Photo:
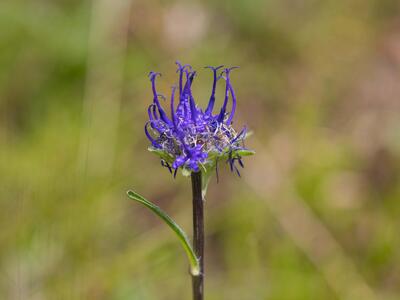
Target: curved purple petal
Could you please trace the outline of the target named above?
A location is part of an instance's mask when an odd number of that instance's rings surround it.
[[[211,115],[214,106],[215,100],[216,85],[219,78],[217,78],[217,72],[221,67],[222,69],[223,65],[216,67],[208,66],[204,68],[210,68],[213,72],[213,83],[212,90],[208,105],[205,112],[207,115]]]
[[[153,146],[154,147],[158,149],[162,148],[160,144],[158,144],[156,140],[152,137],[148,131],[147,126],[148,128],[148,126],[151,122],[149,121],[147,122],[146,123],[144,127],[145,133],[148,139],[149,139]]]
[[[159,96],[166,98],[160,94],[157,93],[155,82],[158,75],[161,76],[161,74],[159,73],[154,72],[150,72],[149,76],[152,84],[153,98],[153,100],[157,107],[160,115],[160,117],[163,121],[169,125],[172,125],[171,121],[170,121],[162,107],[158,99]]]

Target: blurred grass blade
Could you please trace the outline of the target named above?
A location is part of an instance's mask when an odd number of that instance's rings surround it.
[[[133,191],[129,190],[127,193],[128,197],[142,204],[151,210],[165,222],[176,234],[180,242],[186,253],[190,263],[190,270],[192,275],[195,276],[199,275],[200,271],[199,261],[186,234],[168,215],[157,206],[149,201],[139,194]]]

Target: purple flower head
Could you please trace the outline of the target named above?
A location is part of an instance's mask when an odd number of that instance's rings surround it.
[[[179,85],[172,87],[170,102],[170,114],[168,115],[161,104],[160,100],[166,98],[157,92],[156,80],[160,73],[150,72],[149,77],[152,85],[153,101],[148,108],[149,121],[145,125],[145,133],[151,144],[149,150],[154,152],[161,157],[161,164],[175,175],[179,168],[189,172],[208,171],[218,167],[218,160],[225,160],[230,164],[230,169],[240,175],[236,163],[243,168],[242,156],[250,155],[254,153],[244,147],[244,141],[246,134],[246,126],[239,133],[232,127],[232,123],[236,108],[236,98],[230,78],[231,71],[237,67],[227,68],[222,66],[214,67],[207,66],[213,73],[213,83],[209,103],[204,111],[196,105],[192,92],[192,86],[196,73],[190,65],[183,65],[176,61],[178,67],[177,72],[179,76]],[[225,82],[225,90],[223,103],[219,111],[213,113],[216,99],[215,95],[217,84],[222,78]],[[176,105],[175,99],[177,95],[178,100]]]

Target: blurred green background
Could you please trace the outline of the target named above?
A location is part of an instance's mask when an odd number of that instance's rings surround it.
[[[238,99],[237,130],[245,124],[255,132],[246,144],[258,154],[246,160],[242,178],[238,178],[222,167],[219,184],[211,180],[206,203],[206,300],[400,299],[400,3],[396,0],[302,0],[160,1],[98,0],[94,1],[62,0],[1,0],[0,9],[0,299],[116,299],[191,299],[191,285],[186,258],[175,237],[152,213],[126,198],[126,189],[135,189],[162,207],[191,234],[191,201],[190,180],[179,175],[175,181],[147,149],[148,143],[143,133],[147,107],[152,99],[147,73],[151,70],[163,72],[158,88],[167,95],[176,79],[174,60],[192,64],[199,72],[193,88],[196,100],[205,106],[210,93],[212,76],[206,65],[239,65],[232,78]]]

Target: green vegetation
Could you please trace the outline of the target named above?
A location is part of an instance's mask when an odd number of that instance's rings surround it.
[[[232,76],[238,101],[237,129],[244,123],[255,133],[246,142],[258,154],[246,160],[242,178],[237,178],[224,163],[220,164],[220,181],[211,178],[206,201],[206,300],[398,299],[400,295],[400,100],[399,76],[400,56],[399,2],[394,0],[305,1],[251,0],[210,1],[194,4],[164,1],[39,1],[2,0],[0,7],[0,299],[42,299],[169,300],[190,299],[191,287],[188,264],[172,232],[155,216],[126,198],[126,191],[133,188],[153,200],[184,228],[191,228],[191,196],[189,180],[179,174],[175,180],[147,149],[148,143],[143,132],[147,107],[152,99],[147,73],[151,70],[162,71],[161,89],[167,95],[176,78],[174,60],[191,63],[201,74],[194,85],[196,100],[205,105],[208,100],[211,75],[203,66],[224,64],[241,66]],[[221,88],[216,95],[221,102]]]

